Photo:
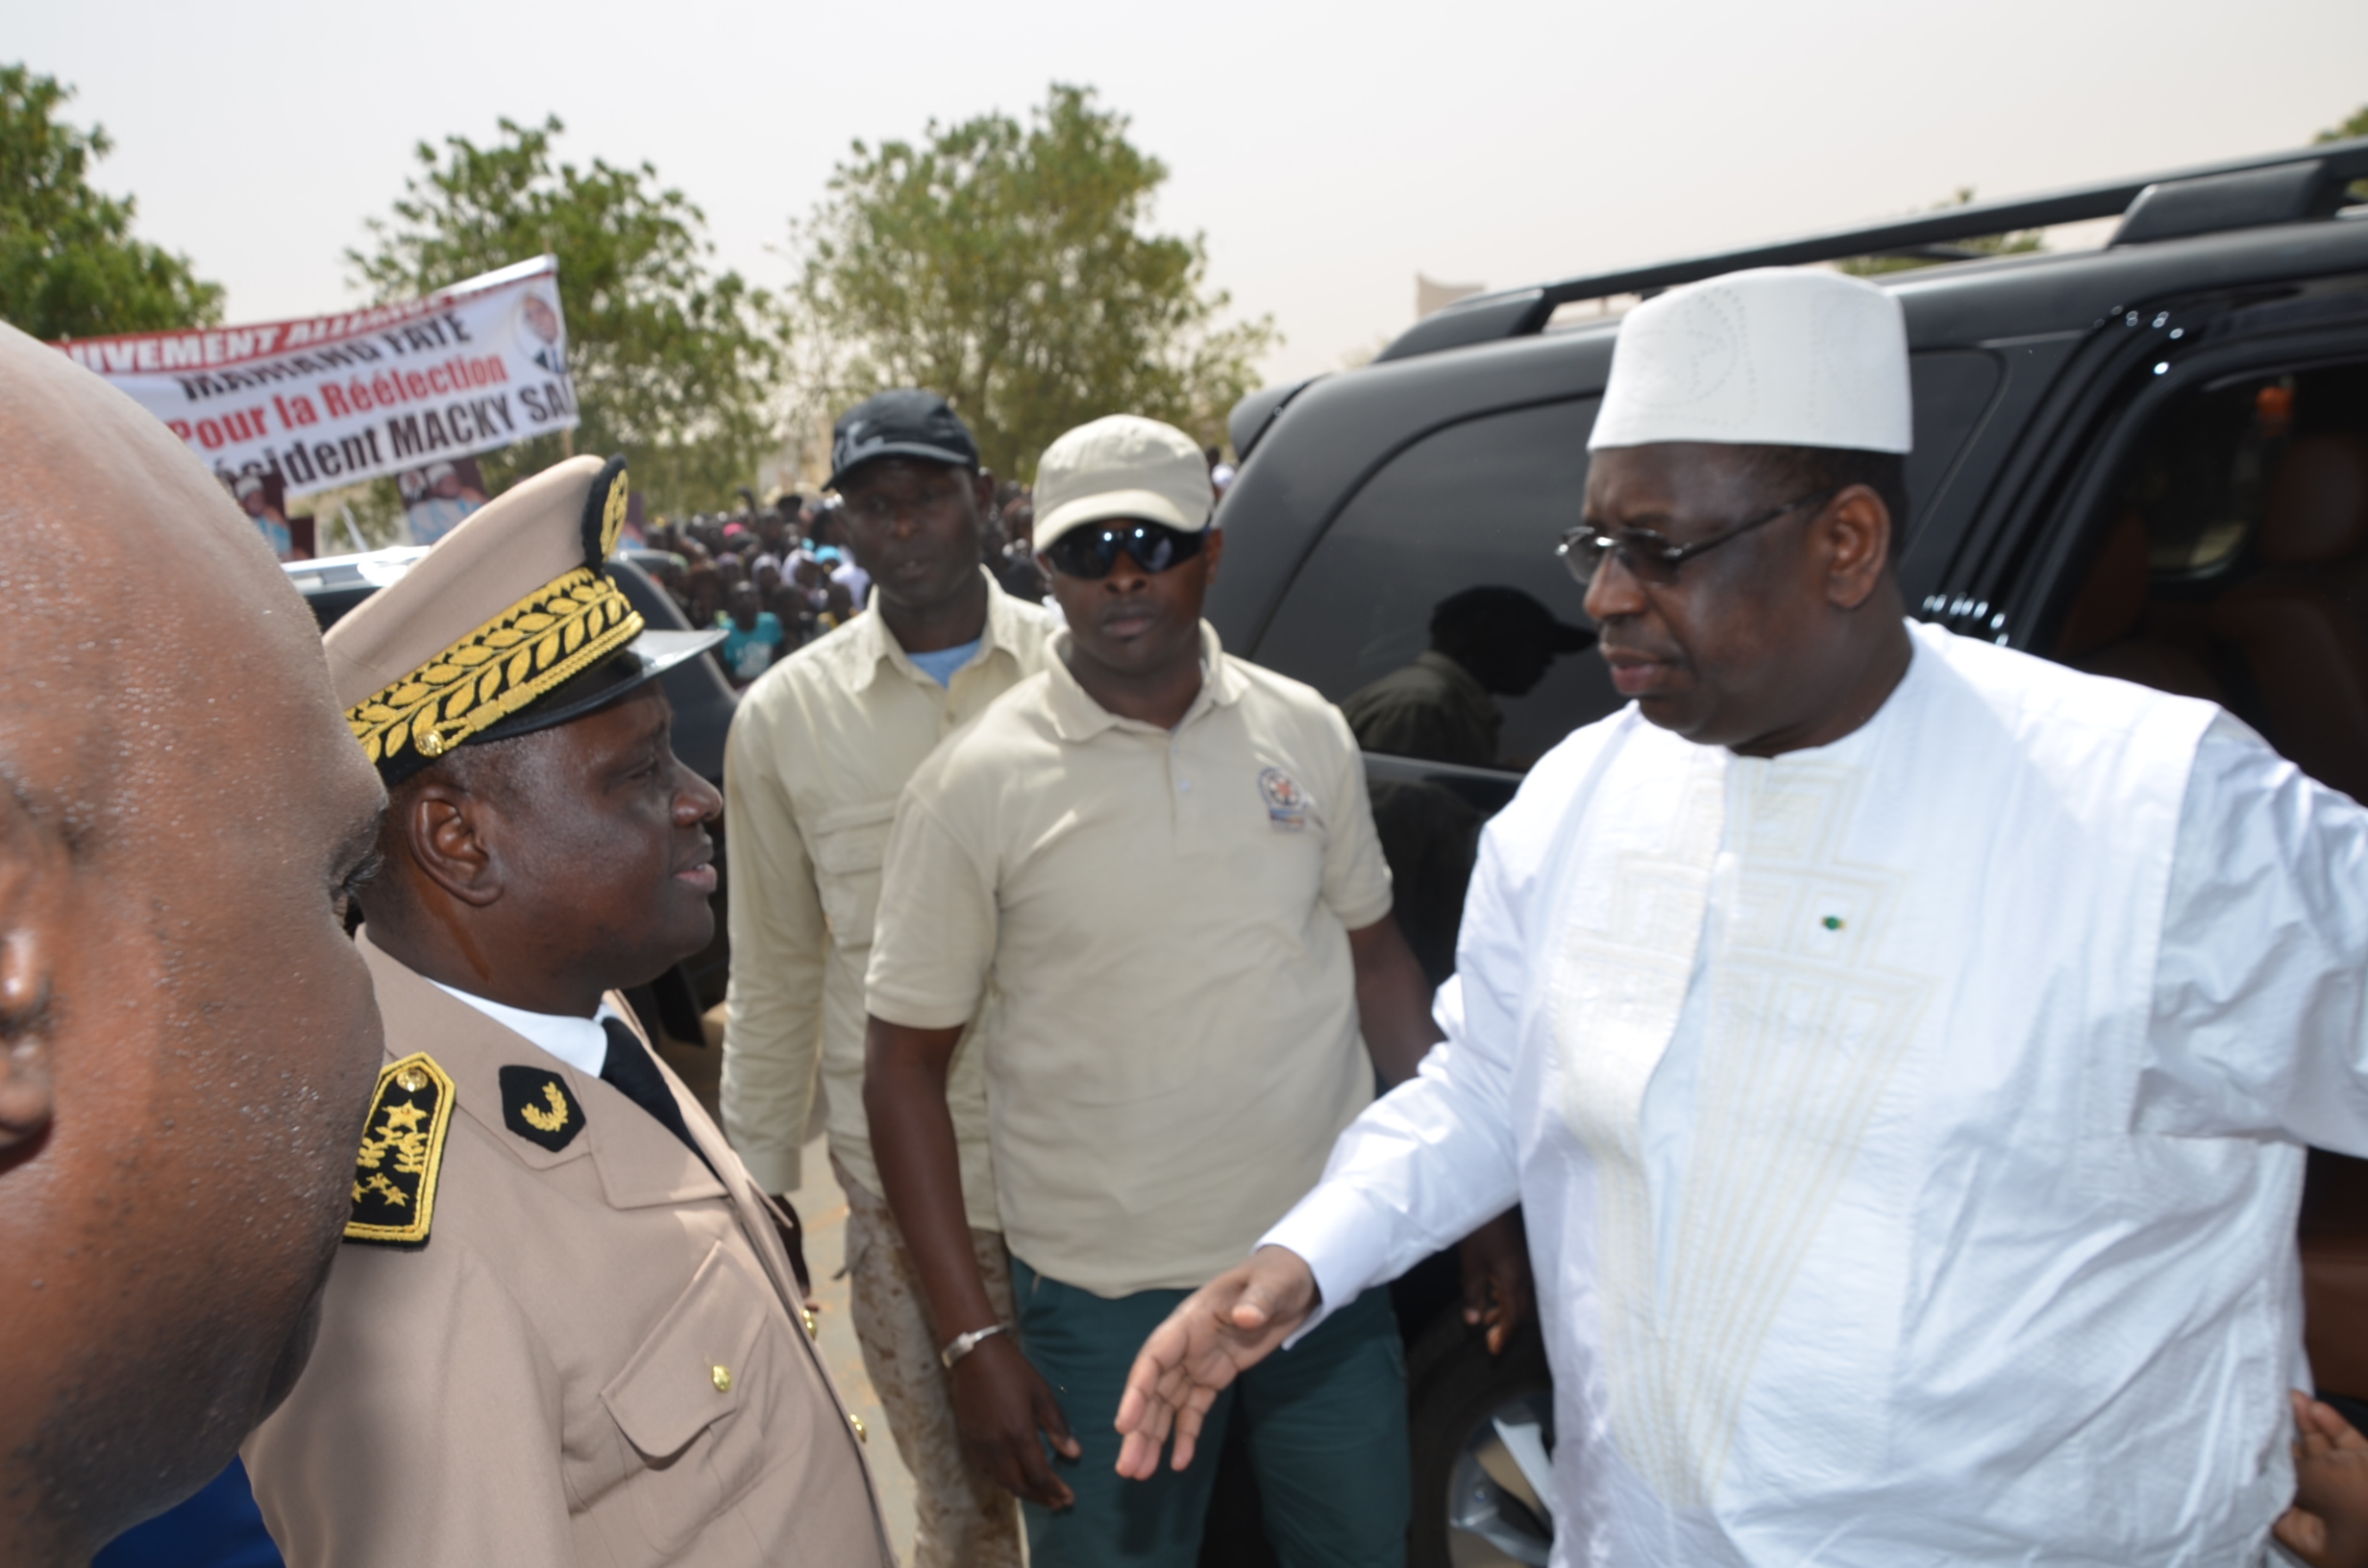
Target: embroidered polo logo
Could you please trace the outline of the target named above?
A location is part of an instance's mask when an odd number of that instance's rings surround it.
[[[413,1248],[425,1245],[429,1238],[440,1160],[456,1096],[453,1081],[426,1053],[414,1053],[387,1066],[380,1076],[358,1154],[350,1218],[343,1237],[348,1241]]]
[[[516,1135],[554,1152],[563,1149],[585,1125],[584,1114],[572,1098],[561,1076],[553,1070],[524,1066],[505,1066],[498,1070],[505,1124]]]
[[[1307,797],[1304,792],[1289,774],[1280,769],[1269,767],[1260,773],[1258,782],[1272,825],[1280,830],[1297,831],[1305,828],[1307,817]]]

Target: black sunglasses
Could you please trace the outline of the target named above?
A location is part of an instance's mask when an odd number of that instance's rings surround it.
[[[1822,503],[1845,487],[1836,486],[1812,493],[1738,525],[1709,539],[1681,547],[1655,530],[1636,527],[1621,528],[1608,534],[1587,524],[1566,532],[1555,551],[1572,576],[1581,585],[1591,585],[1606,555],[1616,556],[1625,569],[1641,580],[1662,585],[1674,583],[1685,562],[1802,508]]]
[[[1081,527],[1064,533],[1042,551],[1046,560],[1062,576],[1090,580],[1108,576],[1122,550],[1145,572],[1156,576],[1198,554],[1208,539],[1209,527],[1192,533],[1160,524],[1138,523],[1120,526]]]

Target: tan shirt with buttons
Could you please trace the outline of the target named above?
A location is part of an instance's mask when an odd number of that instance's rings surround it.
[[[1203,688],[1173,732],[1112,715],[1088,697],[1057,655],[1069,633],[1056,633],[1042,674],[1022,684],[924,764],[904,795],[889,849],[868,985],[871,1012],[908,1028],[951,1028],[995,995],[982,1028],[1002,1226],[1012,1252],[1041,1273],[1106,1296],[1197,1285],[1235,1262],[1319,1179],[1335,1138],[1371,1098],[1372,1071],[1359,1034],[1348,933],[1388,915],[1392,896],[1355,744],[1340,713],[1314,689],[1225,655],[1205,625]]]
[[[864,987],[886,844],[899,794],[938,743],[1040,667],[1053,620],[1043,609],[1004,594],[989,576],[987,619],[978,652],[943,687],[913,665],[875,608],[768,671],[741,699],[728,747],[726,832],[732,955],[721,1097],[724,1125],[749,1168],[768,1190],[786,1193],[801,1187],[801,1153],[819,1070],[832,1152],[875,1195],[881,1192],[862,1100],[865,1017]],[[949,1088],[971,1224],[988,1231],[999,1226],[987,1133],[986,1090],[976,1052],[966,1043],[953,1062]]]
[[[375,948],[364,933],[358,944],[374,977],[390,1063],[424,1050],[455,1083],[426,1244],[404,1249],[347,1241],[333,1261],[313,1355],[290,1395],[241,1450],[266,1524],[289,1562],[308,1568],[396,1568],[472,1563],[516,1568],[648,1565],[881,1565],[893,1560],[859,1439],[802,1321],[802,1304],[764,1199],[692,1096],[666,1078],[713,1171],[650,1114],[606,1083],[568,1066]],[[504,1066],[558,1076],[559,1123],[580,1116],[581,1128],[555,1150],[506,1126]]]

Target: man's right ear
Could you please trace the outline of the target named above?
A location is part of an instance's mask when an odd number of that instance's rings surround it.
[[[489,836],[491,810],[484,797],[438,779],[401,794],[389,809],[413,871],[454,898],[472,907],[486,907],[497,900],[501,894],[499,862]]]
[[[12,794],[0,788],[0,1151],[37,1138],[55,1115],[53,1059],[49,1025],[62,894],[69,870],[63,846],[42,830]]]

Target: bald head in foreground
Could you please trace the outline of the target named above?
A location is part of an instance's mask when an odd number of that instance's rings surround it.
[[[352,1159],[379,1059],[381,1031],[368,976],[340,925],[341,889],[372,845],[383,794],[333,704],[312,620],[250,525],[195,458],[154,418],[56,352],[0,326],[0,1312],[8,1375],[0,1380],[0,1562],[79,1563],[124,1527],[166,1507],[215,1475],[301,1371],[348,1207]]]

